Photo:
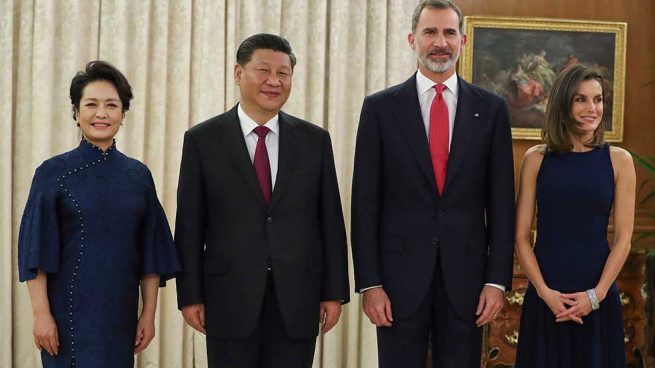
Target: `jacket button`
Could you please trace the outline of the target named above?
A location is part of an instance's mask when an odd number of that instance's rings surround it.
[[[437,239],[433,239],[432,242],[433,245],[435,246],[439,246],[439,240]]]
[[[271,223],[273,223],[273,218],[271,217],[267,217],[266,222],[270,224]]]

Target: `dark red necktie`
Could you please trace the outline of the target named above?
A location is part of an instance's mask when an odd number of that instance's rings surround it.
[[[263,126],[259,126],[253,130],[258,137],[253,163],[258,181],[262,191],[266,204],[270,203],[272,189],[271,172],[269,159],[265,141],[266,136],[270,130],[269,128]]]
[[[437,188],[440,196],[442,193],[445,182],[447,165],[449,154],[449,122],[448,109],[445,101],[443,97],[443,90],[447,87],[443,84],[438,84],[433,87],[436,89],[436,95],[432,102],[430,112],[429,141],[430,152]]]

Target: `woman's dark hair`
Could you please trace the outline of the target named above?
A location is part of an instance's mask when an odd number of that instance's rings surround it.
[[[260,33],[249,37],[242,42],[239,47],[236,54],[236,60],[239,65],[244,66],[250,61],[255,51],[259,49],[267,49],[279,52],[283,52],[289,56],[292,68],[293,69],[296,64],[296,58],[288,41],[284,38],[276,35],[264,33]]]
[[[92,61],[87,63],[84,71],[79,71],[71,81],[70,92],[70,99],[73,106],[73,119],[76,120],[75,114],[79,111],[81,98],[85,87],[89,84],[96,81],[106,81],[112,84],[116,89],[122,104],[123,113],[129,110],[130,105],[130,101],[133,97],[131,86],[123,74],[118,69],[107,61]]]
[[[542,138],[546,146],[546,153],[570,152],[573,148],[573,144],[570,135],[580,137],[582,133],[577,125],[578,124],[572,116],[571,111],[572,103],[581,82],[589,80],[597,80],[603,90],[603,104],[605,97],[605,83],[603,78],[599,72],[591,68],[580,64],[576,64],[565,69],[558,75],[551,89],[545,115],[545,120],[542,132]],[[604,144],[604,123],[602,120],[598,127],[594,132],[593,137],[590,142],[583,142],[585,146],[592,148]]]

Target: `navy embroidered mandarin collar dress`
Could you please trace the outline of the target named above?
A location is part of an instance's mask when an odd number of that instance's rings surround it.
[[[138,313],[139,281],[145,274],[160,274],[162,287],[180,268],[167,219],[157,197],[151,173],[144,164],[119,152],[114,145],[105,152],[83,139],[78,148],[45,161],[36,171],[20,227],[18,250],[19,277],[21,281],[35,278],[39,269],[47,273],[48,296],[51,312],[57,324],[60,344],[59,355],[52,357],[44,350],[41,355],[44,368],[63,367],[133,367],[133,353]]]

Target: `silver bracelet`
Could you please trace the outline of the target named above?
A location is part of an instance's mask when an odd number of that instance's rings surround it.
[[[594,289],[588,289],[586,292],[591,303],[592,311],[598,310],[600,306],[599,303],[596,293]]]

